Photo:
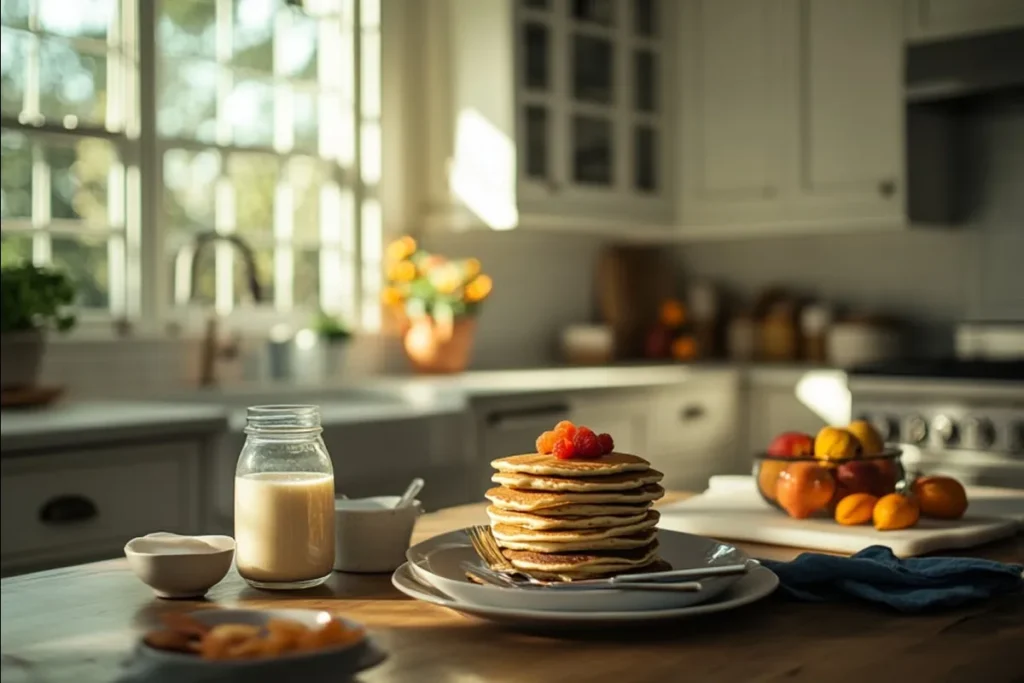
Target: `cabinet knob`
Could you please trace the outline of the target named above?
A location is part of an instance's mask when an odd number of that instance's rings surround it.
[[[879,183],[879,192],[883,197],[888,198],[892,197],[896,191],[896,182],[892,180],[885,180]]]
[[[39,513],[40,522],[50,525],[60,525],[86,521],[98,516],[98,510],[96,504],[91,500],[83,496],[71,494],[54,497],[42,506]]]

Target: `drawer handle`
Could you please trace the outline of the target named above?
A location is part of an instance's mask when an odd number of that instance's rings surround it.
[[[95,504],[88,498],[77,495],[64,495],[53,498],[43,505],[39,513],[39,520],[45,524],[54,525],[61,525],[82,522],[95,518],[98,514],[98,510]]]
[[[698,419],[704,416],[705,410],[703,406],[696,404],[691,404],[680,410],[679,417],[680,421],[690,421]]]

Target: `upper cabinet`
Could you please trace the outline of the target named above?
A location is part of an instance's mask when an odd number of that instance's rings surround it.
[[[889,0],[775,0],[683,0],[679,24],[680,135],[677,151],[682,168],[676,205],[683,231],[690,234],[767,233],[780,230],[898,224],[905,222],[903,103],[903,8]]]
[[[1020,0],[906,0],[906,35],[911,42],[923,42],[961,37],[971,35],[1024,27],[1024,2]]]
[[[425,145],[423,168],[429,184],[422,202],[427,223],[448,228],[481,226],[496,229],[526,227],[627,229],[631,226],[671,226],[671,201],[671,102],[664,87],[672,37],[665,34],[672,3],[660,0],[424,0],[416,10],[422,13],[425,109],[417,114]]]

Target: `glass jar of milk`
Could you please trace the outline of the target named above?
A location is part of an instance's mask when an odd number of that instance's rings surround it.
[[[332,572],[334,557],[334,480],[332,463],[322,438],[319,408],[315,406],[252,406],[247,410],[246,441],[236,464],[234,522],[236,546],[236,563],[239,574],[251,585],[258,588],[291,590],[311,587],[323,583]]]

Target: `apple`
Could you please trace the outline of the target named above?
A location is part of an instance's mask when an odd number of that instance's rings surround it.
[[[807,434],[798,432],[785,432],[775,437],[769,445],[767,449],[767,454],[771,456],[782,457],[805,457],[813,455],[814,441],[813,437]]]
[[[851,461],[840,464],[835,471],[835,478],[840,487],[850,493],[868,493],[879,497],[893,491],[888,484],[882,474],[872,461]]]

